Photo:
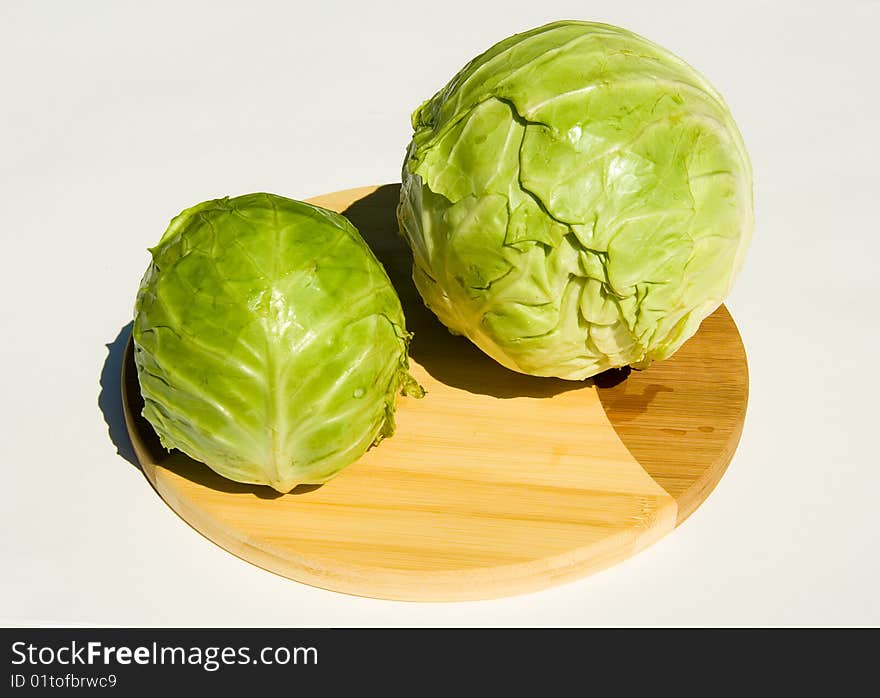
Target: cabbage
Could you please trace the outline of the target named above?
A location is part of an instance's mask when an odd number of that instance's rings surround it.
[[[602,24],[564,20],[510,37],[471,61],[435,96],[420,106],[412,116],[414,132],[405,160],[398,218],[414,257],[413,278],[424,302],[452,332],[464,335],[503,365],[526,374],[582,379],[613,367],[628,365],[643,368],[674,353],[726,297],[741,266],[753,229],[751,166],[741,136],[721,96],[699,73],[668,51],[624,29]]]
[[[205,201],[176,216],[155,249],[137,295],[133,333],[138,378],[145,405],[143,412],[167,449],[177,448],[223,476],[239,482],[269,485],[285,493],[300,483],[323,483],[393,431],[397,391],[420,392],[407,370],[409,337],[399,299],[382,267],[352,224],[339,214],[267,193]]]

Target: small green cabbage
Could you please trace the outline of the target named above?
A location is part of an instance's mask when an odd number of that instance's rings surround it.
[[[152,424],[166,449],[177,448],[233,481],[268,485],[283,493],[302,483],[322,483],[361,456],[368,448],[393,432],[396,395],[400,389],[418,394],[420,389],[408,373],[408,335],[400,301],[384,270],[352,224],[341,215],[307,204],[266,193],[203,202],[178,214],[152,253],[152,260],[137,294],[133,333],[138,378],[145,404],[143,415]]]
[[[441,91],[413,112],[414,133],[403,168],[399,223],[414,253],[414,281],[427,305],[452,332],[465,335],[502,365],[527,374],[579,379],[625,364],[641,368],[673,354],[725,298],[741,265],[753,230],[752,176],[748,156],[735,122],[718,92],[695,70],[668,51],[629,31],[604,24],[562,21],[507,38],[467,64]]]

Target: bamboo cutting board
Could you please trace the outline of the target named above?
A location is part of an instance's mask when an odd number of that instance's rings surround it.
[[[396,433],[323,486],[301,486],[288,495],[227,480],[177,451],[167,454],[144,418],[131,347],[127,351],[122,380],[128,429],[142,469],[163,499],[189,524],[228,551],[267,570],[323,588],[365,596],[407,600],[451,600],[480,599],[532,591],[586,575],[627,558],[673,530],[703,502],[722,476],[738,443],[747,407],[748,377],[745,352],[733,320],[722,305],[676,355],[641,372],[612,371],[585,382],[529,377],[504,369],[463,338],[452,336],[424,307],[410,278],[411,256],[397,232],[395,213],[399,184],[336,192],[310,201],[346,214],[368,241],[399,291],[412,341],[412,373],[428,392],[424,399],[399,398]]]

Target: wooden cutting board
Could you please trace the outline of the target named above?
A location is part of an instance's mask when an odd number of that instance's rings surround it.
[[[337,192],[312,199],[313,203],[344,213],[357,226],[385,266],[400,295],[412,340],[412,373],[427,390],[425,399],[399,398],[396,433],[324,486],[301,486],[289,494],[229,481],[177,451],[165,453],[150,425],[140,415],[142,406],[130,344],[122,379],[128,431],[143,470],[162,498],[189,524],[228,551],[262,568],[318,587],[365,596],[405,600],[456,600],[489,598],[535,590],[587,575],[631,556],[674,529],[703,502],[725,472],[741,435],[749,393],[746,354],[733,320],[723,306],[704,321],[698,333],[671,358],[644,371],[612,371],[585,382],[529,377],[504,369],[463,338],[452,336],[424,307],[411,280],[411,256],[398,234],[395,213],[399,184]]]

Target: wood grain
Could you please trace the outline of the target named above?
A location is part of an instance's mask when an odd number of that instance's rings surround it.
[[[722,306],[703,321],[698,336],[689,341],[670,359],[655,364],[645,371],[612,371],[596,379],[599,396],[610,422],[625,445],[642,466],[678,503],[678,524],[684,521],[706,498],[721,478],[733,456],[743,428],[748,399],[748,370],[745,352],[738,331],[726,307]]]
[[[634,554],[661,537],[698,506],[724,472],[738,440],[745,409],[745,356],[733,322],[722,308],[674,358],[638,373],[605,375],[598,381],[574,382],[525,376],[506,370],[462,338],[450,335],[424,307],[410,280],[411,258],[396,231],[397,184],[339,192],[315,199],[315,203],[345,213],[360,230],[386,268],[401,297],[409,329],[414,332],[411,370],[427,391],[425,399],[400,398],[396,433],[324,486],[298,488],[288,495],[229,481],[179,452],[165,453],[148,423],[140,416],[141,402],[130,350],[122,372],[127,425],[144,472],[168,504],[197,530],[243,559],[296,580],[351,594],[409,600],[453,600],[486,598],[535,590],[594,572]],[[733,360],[730,368],[719,372],[719,364]]]

